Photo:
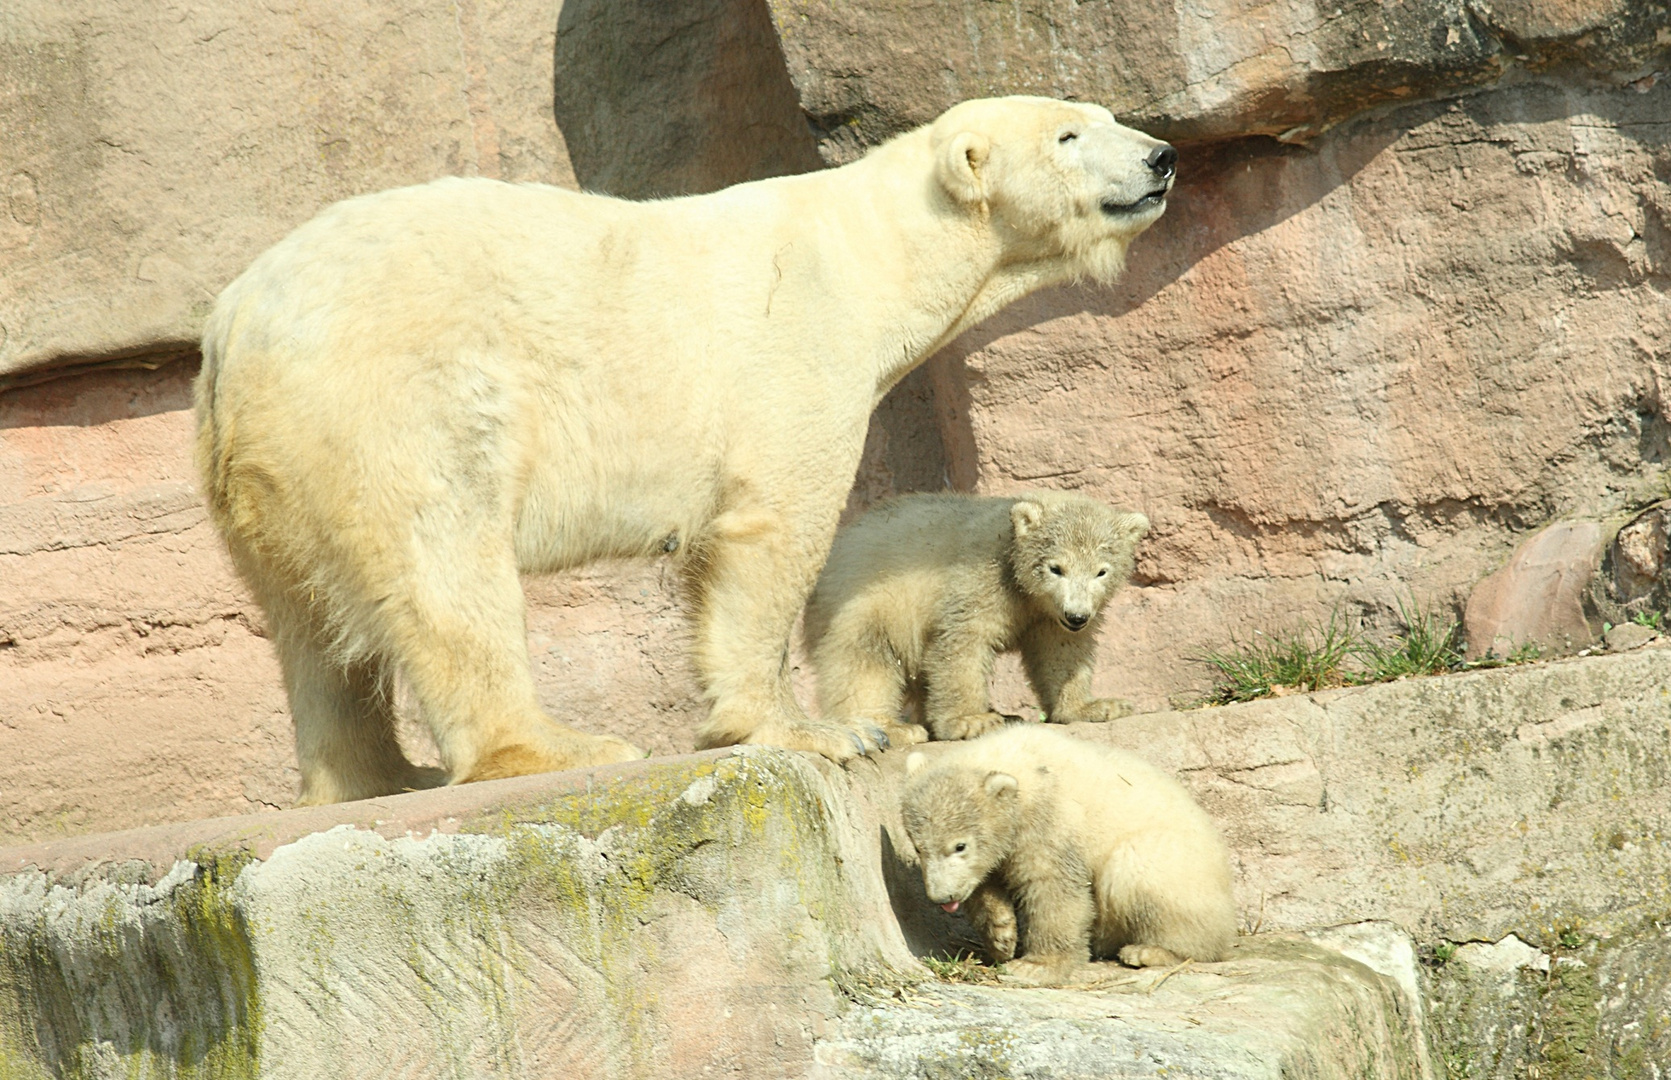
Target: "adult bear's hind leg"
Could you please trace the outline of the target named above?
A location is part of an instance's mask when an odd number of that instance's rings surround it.
[[[265,605],[280,661],[295,728],[297,757],[302,779],[298,805],[319,805],[381,796],[441,785],[447,776],[440,770],[416,766],[406,758],[397,739],[391,687],[378,661],[362,660],[343,665],[329,655],[322,630],[315,620],[289,606]]]

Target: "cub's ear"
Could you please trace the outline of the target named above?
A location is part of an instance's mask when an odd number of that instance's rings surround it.
[[[1021,499],[1012,505],[1011,514],[1013,532],[1016,538],[1023,537],[1042,520],[1042,507],[1037,503]]]
[[[937,169],[939,181],[951,196],[960,203],[971,205],[985,201],[988,196],[985,168],[991,153],[990,140],[984,135],[970,131],[962,131],[952,137],[940,148]]]
[[[913,752],[908,755],[905,765],[906,775],[909,776],[913,775],[921,769],[926,762],[925,755],[920,752]]]
[[[996,798],[1014,795],[1018,789],[1018,783],[1014,776],[1004,773],[995,771],[988,774],[985,780],[984,787],[988,796]]]
[[[1149,533],[1150,523],[1146,516],[1140,513],[1132,512],[1124,515],[1123,530],[1130,538],[1134,544]]]

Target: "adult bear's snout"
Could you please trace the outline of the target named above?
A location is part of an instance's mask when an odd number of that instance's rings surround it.
[[[1145,159],[1145,164],[1158,176],[1163,179],[1169,179],[1174,175],[1178,156],[1175,148],[1168,144],[1160,144],[1151,150]]]

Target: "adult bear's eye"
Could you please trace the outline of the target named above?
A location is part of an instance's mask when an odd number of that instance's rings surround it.
[[[1057,576],[1062,576],[1063,572],[1059,565],[1052,564],[1048,568],[1050,573]]]
[[[1096,576],[1099,578],[1106,576],[1108,572],[1107,568],[1105,567],[1099,569]]]
[[[964,852],[966,848],[966,843],[960,842],[954,846],[954,853],[960,853]]]
[[[1058,143],[1065,144],[1077,138],[1078,133],[1074,131],[1068,131],[1063,133],[1059,137]]]

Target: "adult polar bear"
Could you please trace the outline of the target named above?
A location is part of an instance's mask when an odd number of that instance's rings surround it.
[[[395,738],[388,682],[397,671],[409,681],[453,783],[639,758],[630,743],[555,723],[538,708],[527,652],[520,572],[545,572],[600,559],[678,550],[693,603],[695,664],[711,708],[700,746],[749,742],[812,750],[839,761],[875,748],[881,733],[809,720],[791,692],[787,660],[791,630],[828,550],[875,404],[899,379],[961,331],[1036,288],[1078,277],[1115,278],[1130,241],[1163,213],[1176,153],[1095,106],[1021,97],[966,102],[840,169],[750,183],[708,195],[641,204],[540,186],[453,179],[351,199],[329,208],[259,257],[219,298],[206,327],[196,394],[198,460],[213,517],[269,620],[295,722],[303,804],[365,798],[442,781],[406,760]]]

